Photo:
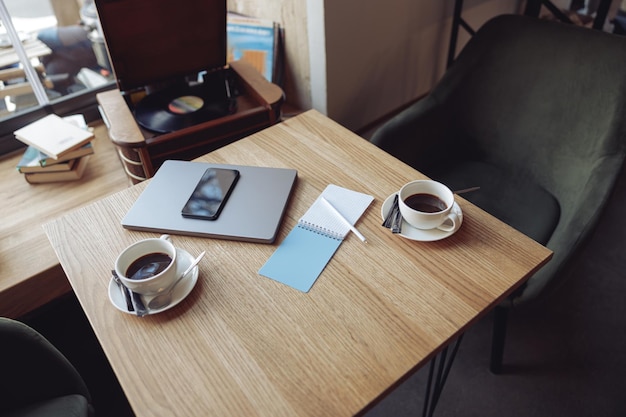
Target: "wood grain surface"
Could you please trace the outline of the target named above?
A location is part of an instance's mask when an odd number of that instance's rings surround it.
[[[43,226],[137,416],[353,416],[368,408],[499,302],[551,257],[550,251],[457,196],[457,200],[464,213],[464,222],[458,233],[441,241],[428,243],[405,240],[382,227],[380,211],[383,201],[405,183],[424,176],[318,113],[310,111],[201,157],[206,162],[296,168],[299,176],[275,245],[173,236],[174,245],[195,255],[205,249],[208,256],[201,262],[199,282],[186,300],[168,311],[141,319],[114,309],[108,298],[109,272],[118,253],[130,243],[156,234],[124,230],[119,223],[147,183],[142,183],[52,221]],[[309,206],[329,183],[371,194],[376,199],[356,225],[369,241],[366,245],[350,233],[308,294],[259,275],[258,271]]]
[[[2,185],[0,189],[0,219],[0,315],[15,318],[71,290],[57,258],[42,228],[42,224],[84,205],[100,199],[108,195],[128,187],[130,183],[123,170],[113,145],[107,135],[106,127],[101,124],[94,128],[95,138],[93,142],[94,153],[90,158],[83,179],[76,181],[42,184],[29,184],[17,170],[16,166],[24,151],[0,160],[0,169],[2,173]]]

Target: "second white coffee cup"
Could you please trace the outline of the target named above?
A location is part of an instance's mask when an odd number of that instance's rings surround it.
[[[119,254],[114,265],[117,274],[126,287],[137,293],[147,295],[156,294],[168,288],[176,279],[176,272],[177,252],[169,235],[163,235],[159,238],[152,238],[141,240],[129,246]],[[139,278],[132,276],[142,269],[146,274],[138,273]]]
[[[461,222],[457,215],[452,209],[454,202],[454,194],[448,187],[443,184],[433,180],[415,180],[404,185],[399,191],[398,200],[400,211],[404,220],[412,226],[419,229],[427,230],[436,228],[448,232],[455,231],[460,226]]]

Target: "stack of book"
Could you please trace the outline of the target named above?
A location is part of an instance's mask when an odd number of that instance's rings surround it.
[[[28,145],[26,150],[17,167],[18,171],[23,174],[28,183],[43,183],[78,180],[83,177],[89,157],[94,151],[92,142],[94,135],[88,128],[82,115],[76,115],[63,118],[51,114],[14,132],[17,139]]]

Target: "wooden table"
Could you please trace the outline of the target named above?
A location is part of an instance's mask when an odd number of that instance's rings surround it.
[[[17,318],[70,291],[71,287],[42,228],[42,224],[70,211],[128,187],[130,184],[118,160],[114,146],[109,140],[105,125],[95,126],[94,152],[89,161],[84,177],[78,181],[44,184],[29,184],[17,170],[16,166],[22,155],[23,150],[0,160],[0,172],[2,172],[2,183],[0,187],[0,219],[0,316]]]
[[[458,196],[466,220],[458,233],[444,240],[428,243],[405,240],[382,227],[380,209],[384,199],[407,182],[423,175],[313,110],[199,158],[205,162],[298,168],[298,180],[275,245],[174,236],[174,244],[194,255],[205,249],[210,255],[201,262],[199,283],[184,301],[171,310],[141,319],[114,309],[108,299],[109,272],[118,253],[128,244],[156,234],[124,230],[119,222],[147,184],[142,183],[51,222],[43,226],[135,413],[139,416],[173,415],[188,416],[353,416],[368,409],[509,294],[551,257],[551,252]],[[329,182],[375,196],[375,200],[356,225],[369,241],[366,245],[350,233],[308,294],[259,275],[258,270]]]

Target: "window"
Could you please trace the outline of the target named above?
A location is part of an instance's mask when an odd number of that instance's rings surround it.
[[[14,138],[13,131],[49,113],[55,113],[61,116],[78,113],[83,114],[88,122],[99,118],[95,94],[115,87],[97,17],[93,0],[0,0],[0,155],[24,146]]]

